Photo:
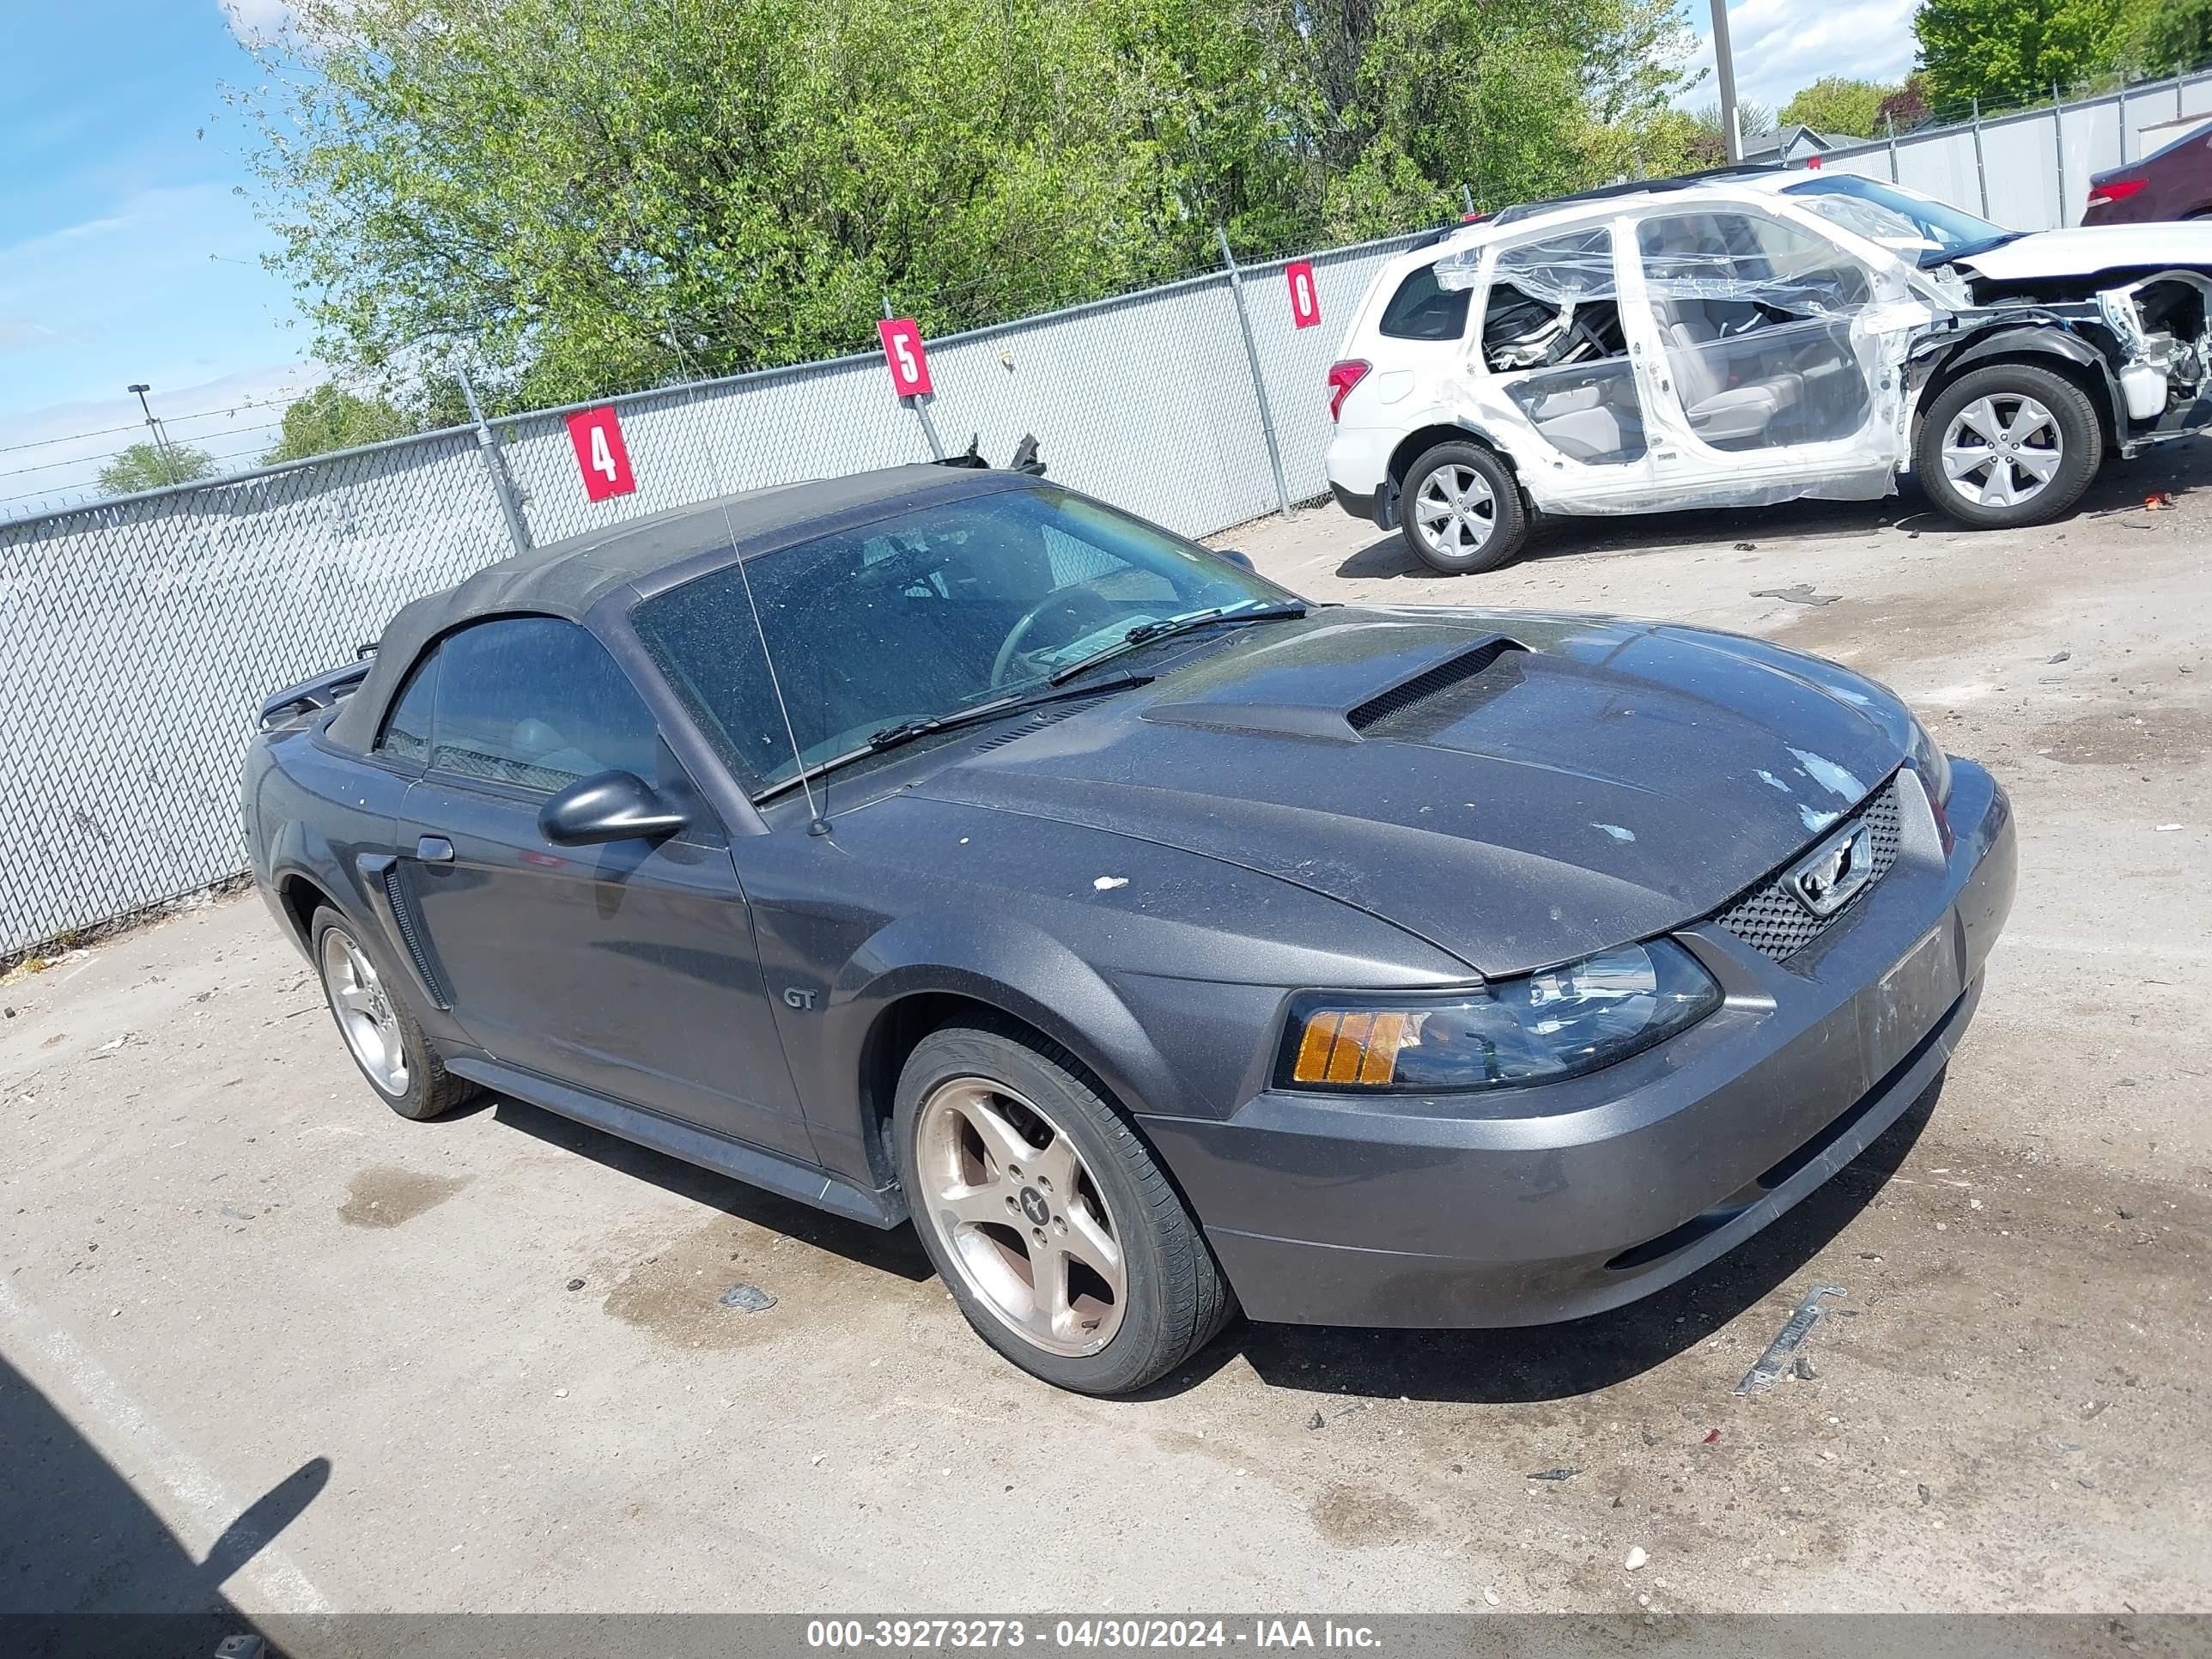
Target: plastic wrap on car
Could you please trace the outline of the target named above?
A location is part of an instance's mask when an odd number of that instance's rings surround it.
[[[1451,417],[1504,447],[1539,509],[1578,514],[1766,505],[1799,498],[1874,499],[1892,493],[1910,452],[1910,406],[1900,368],[1911,343],[1939,313],[1942,301],[1885,247],[1905,240],[1910,222],[1874,204],[1850,222],[1771,199],[1685,202],[1504,244],[1456,247],[1437,262],[1439,286],[1474,290],[1475,362],[1444,393]],[[1754,252],[1730,252],[1718,234],[1737,217],[1786,228]],[[1625,346],[1607,356],[1589,350],[1592,318],[1618,319]],[[1515,307],[1510,339],[1492,336],[1495,296]],[[1875,246],[1864,256],[1830,238],[1831,225]]]

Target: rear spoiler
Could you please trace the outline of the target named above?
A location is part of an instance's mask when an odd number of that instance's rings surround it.
[[[1043,477],[1048,468],[1039,457],[1039,441],[1033,434],[1024,434],[1005,470],[1035,477]],[[989,470],[990,465],[980,453],[980,434],[971,434],[971,441],[968,450],[958,455],[941,458],[934,464],[950,467]]]
[[[259,714],[259,728],[265,732],[289,726],[332,708],[360,688],[373,664],[374,643],[362,646],[355,660],[271,694],[262,704]]]

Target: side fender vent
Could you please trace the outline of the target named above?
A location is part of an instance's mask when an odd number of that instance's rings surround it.
[[[1528,649],[1508,636],[1498,635],[1430,668],[1353,708],[1345,718],[1363,738],[1418,738],[1431,735],[1464,716],[1501,691],[1521,682],[1519,666],[1505,660]]]
[[[450,1010],[453,1004],[451,994],[416,921],[411,899],[406,890],[400,863],[396,860],[384,872],[382,879],[386,896],[400,938],[421,980],[441,1010]]]

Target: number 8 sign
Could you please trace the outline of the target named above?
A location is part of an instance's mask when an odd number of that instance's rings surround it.
[[[616,410],[609,405],[569,414],[566,422],[589,501],[595,502],[634,491],[635,485]]]
[[[1322,319],[1311,264],[1304,259],[1290,262],[1285,268],[1291,314],[1295,327],[1301,330],[1318,325]]]

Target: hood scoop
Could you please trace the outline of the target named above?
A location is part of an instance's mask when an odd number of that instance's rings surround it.
[[[1522,682],[1521,665],[1511,659],[1527,653],[1528,647],[1501,634],[1452,657],[1353,708],[1346,716],[1348,725],[1364,738],[1426,739]]]
[[[1370,738],[1412,738],[1425,731],[1440,730],[1522,679],[1516,666],[1509,675],[1498,667],[1502,660],[1527,652],[1528,647],[1502,634],[1462,649],[1346,708],[1336,702],[1304,702],[1270,697],[1223,696],[1160,702],[1147,709],[1142,717],[1146,722],[1351,743]]]

